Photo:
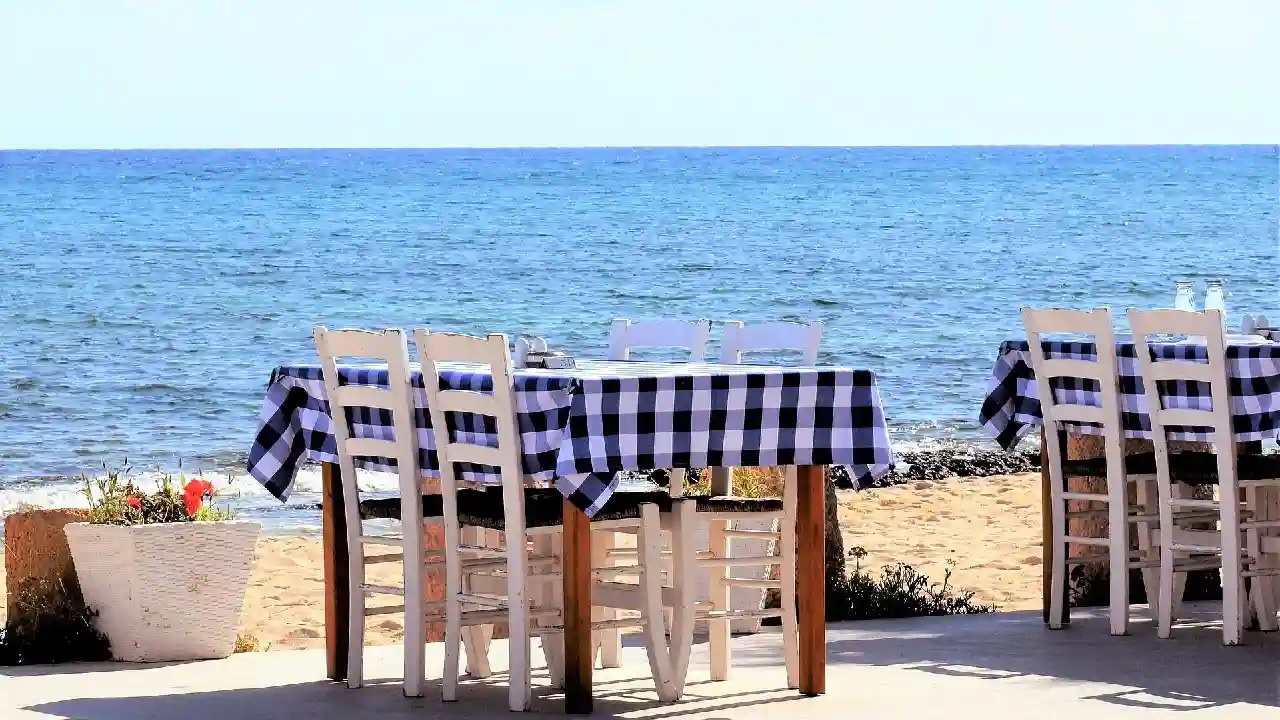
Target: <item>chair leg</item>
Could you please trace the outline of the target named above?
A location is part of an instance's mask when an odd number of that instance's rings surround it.
[[[673,702],[678,698],[673,682],[673,671],[664,618],[662,591],[662,548],[661,529],[657,507],[651,504],[642,504],[641,509],[641,528],[637,540],[639,561],[642,567],[640,577],[646,646],[650,668],[659,698],[662,702]]]
[[[363,651],[365,631],[365,616],[366,594],[360,589],[366,582],[363,545],[358,539],[360,526],[357,520],[354,532],[357,537],[349,545],[349,572],[350,582],[348,616],[349,634],[347,668],[347,687],[355,689],[363,686]]]
[[[459,666],[462,637],[461,613],[462,609],[459,595],[462,589],[460,563],[454,551],[453,556],[446,559],[447,571],[445,609],[445,657],[442,678],[442,701],[451,702],[456,700],[459,680]],[[446,532],[456,532],[456,528],[452,530],[447,529]]]
[[[1252,577],[1249,584],[1249,592],[1252,615],[1259,630],[1265,632],[1274,632],[1277,628],[1275,599],[1270,586],[1271,577],[1260,575]],[[1271,519],[1269,506],[1266,497],[1272,488],[1249,487],[1246,491],[1248,506],[1254,521],[1266,521]],[[1254,559],[1254,570],[1265,570],[1271,568],[1272,557],[1261,550],[1261,529],[1251,528],[1246,533],[1249,556]]]
[[[598,630],[594,641],[599,649],[600,667],[605,668],[621,668],[621,631],[617,629]],[[595,536],[592,548],[592,567],[606,567],[616,564],[616,560],[608,552],[618,547],[618,534],[610,531],[602,531]],[[616,620],[620,614],[615,608],[593,608],[593,616],[600,620]]]
[[[1111,491],[1108,505],[1109,525],[1109,612],[1110,632],[1111,636],[1120,636],[1128,634],[1129,611],[1129,556],[1127,491],[1126,484],[1122,481],[1117,483],[1119,489]]]
[[[491,630],[492,626],[476,626],[465,626],[461,630],[461,640],[465,650],[466,662],[465,667],[467,675],[474,679],[489,678],[492,674],[488,656],[488,639],[485,634],[486,627]],[[484,545],[485,529],[476,527],[462,527],[460,533],[466,545]],[[463,575],[462,580],[463,592],[472,592],[471,575]]]
[[[507,537],[507,591],[509,638],[509,710],[516,712],[524,712],[529,710],[531,703],[531,677],[530,656],[531,652],[528,589],[527,577],[528,573],[527,552],[524,534],[508,532]]]
[[[425,566],[424,562],[426,529],[420,521],[414,520],[417,526],[417,532],[406,522],[402,532],[404,547],[404,602],[405,612],[403,646],[404,651],[403,690],[406,697],[423,697],[425,683],[426,599]]]
[[[541,633],[539,637],[547,667],[551,687],[561,690],[564,686],[564,646],[562,633]],[[559,609],[563,607],[559,600],[559,582],[539,582],[537,587],[536,606],[542,608],[555,608]],[[535,539],[536,555],[542,557],[559,556],[557,545],[558,535],[542,535]],[[550,618],[537,620],[539,626],[553,622]]]
[[[1139,556],[1143,562],[1159,561],[1159,536],[1152,537],[1157,532],[1153,523],[1141,522],[1138,525],[1138,540]],[[1144,567],[1141,572],[1144,591],[1148,603],[1149,615],[1153,621],[1158,618],[1159,596],[1159,567]],[[1145,515],[1158,512],[1157,493],[1152,482],[1140,479],[1137,483],[1137,501],[1139,512]]]
[[[674,524],[671,535],[672,561],[671,581],[675,596],[670,633],[672,649],[672,684],[676,700],[683,696],[690,660],[696,617],[696,557],[695,553],[696,503],[692,501],[679,501],[673,510]]]
[[[1062,487],[1053,487],[1054,498],[1051,517],[1053,544],[1053,565],[1051,571],[1051,590],[1049,627],[1054,630],[1061,629],[1066,611],[1066,587],[1069,550],[1069,544],[1065,541],[1066,533],[1066,502],[1061,496]]]
[[[731,621],[727,619],[710,619],[708,623],[710,658],[710,676],[712,681],[723,681],[728,679],[730,662]],[[713,612],[725,612],[731,610],[731,589],[726,580],[731,572],[729,566],[711,567],[708,572],[709,598]],[[730,557],[731,541],[725,533],[730,521],[712,518],[708,523],[709,550],[712,556],[718,558]]]
[[[1182,607],[1188,573],[1182,572],[1175,573],[1172,599],[1173,605],[1171,611],[1171,621],[1179,619],[1182,615]],[[1187,493],[1194,493],[1192,488],[1179,483],[1173,483],[1170,488],[1171,498],[1182,498]],[[1190,559],[1190,553],[1179,552],[1174,554],[1175,561]]]
[[[1237,494],[1231,486],[1223,487],[1220,499],[1222,560],[1223,612],[1223,644],[1230,646],[1239,644],[1241,640],[1242,616],[1241,610],[1242,600],[1241,546],[1238,522],[1238,503]]]
[[[784,516],[779,520],[780,540],[779,554],[781,558],[779,577],[781,582],[780,601],[784,656],[788,688],[795,689],[799,687],[799,643],[796,601],[796,564],[795,511],[797,500],[797,479],[794,466],[788,466],[784,487]]]

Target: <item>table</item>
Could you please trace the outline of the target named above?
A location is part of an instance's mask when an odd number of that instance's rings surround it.
[[[681,467],[799,466],[797,549],[802,693],[824,693],[825,662],[824,465],[847,464],[860,480],[878,478],[894,463],[874,373],[840,368],[799,368],[678,363],[585,362],[570,370],[521,369],[515,372],[517,420],[521,436],[523,469],[529,480],[553,482],[565,497],[563,577],[565,603],[566,709],[573,713],[591,711],[589,520],[616,489],[617,471]],[[283,366],[272,372],[249,461],[249,473],[282,501],[288,498],[298,466],[306,460],[323,463],[323,515],[326,564],[326,635],[330,678],[344,678],[347,592],[345,533],[337,455],[320,369],[315,366]],[[439,476],[421,372],[412,372],[422,474]],[[360,409],[348,414],[353,437],[391,437],[389,413]],[[470,366],[442,366],[441,381],[453,389],[486,390],[493,383],[487,372]],[[340,381],[386,386],[386,367],[339,367]],[[491,419],[461,416],[457,430],[485,443],[496,435]],[[466,480],[498,482],[492,467],[460,467]],[[394,466],[390,459],[367,459],[358,467],[386,471]]]
[[[1255,443],[1280,436],[1280,343],[1232,343],[1226,349],[1235,439],[1241,443]],[[1024,436],[1043,424],[1036,380],[1030,364],[1029,346],[1026,340],[1010,340],[1002,343],[989,382],[979,421],[1005,450],[1013,449]],[[1131,339],[1117,341],[1117,364],[1122,420],[1126,438],[1151,438],[1151,426],[1136,348]],[[1100,406],[1100,389],[1096,381],[1074,378],[1051,378],[1050,385],[1059,401]],[[1206,383],[1177,382],[1163,398],[1168,408],[1210,409],[1212,404]],[[1043,565],[1045,575],[1043,601],[1047,614],[1049,588],[1048,575],[1052,567],[1050,480],[1042,441],[1042,522],[1045,534]],[[1051,339],[1042,343],[1047,359],[1097,360],[1094,343]],[[1206,346],[1187,342],[1152,344],[1158,359],[1207,361]],[[1170,440],[1204,442],[1213,439],[1208,428],[1183,427],[1170,430]],[[1101,435],[1099,426],[1065,423],[1067,432],[1086,435]]]

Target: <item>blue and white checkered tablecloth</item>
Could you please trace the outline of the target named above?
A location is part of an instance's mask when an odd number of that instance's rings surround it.
[[[873,372],[842,369],[629,362],[582,362],[576,370],[516,370],[517,413],[526,479],[550,482],[592,516],[615,490],[617,471],[719,466],[849,465],[859,482],[879,478],[892,467],[893,459],[883,408]],[[288,499],[298,467],[305,461],[337,462],[336,446],[319,366],[284,366],[272,372],[248,464],[249,473],[279,499]],[[425,475],[438,476],[438,465],[421,372],[412,372],[421,467]],[[393,438],[390,412],[358,407],[347,411],[353,437]],[[450,414],[459,440],[496,445],[496,430],[491,419],[467,414]],[[453,389],[492,390],[489,372],[473,366],[442,366],[442,383]],[[387,387],[385,367],[340,367],[340,383]],[[500,481],[496,467],[461,466],[465,480],[489,483]],[[358,466],[367,470],[393,471],[394,459],[366,457]]]
[[[1239,442],[1276,438],[1280,431],[1280,344],[1272,343],[1230,344],[1226,351],[1235,438]],[[1022,437],[1043,422],[1027,340],[1004,341],[989,381],[979,421],[1006,450],[1014,447]],[[1132,341],[1117,342],[1118,378],[1123,425],[1127,437],[1151,438],[1151,426],[1136,348]],[[1160,393],[1166,408],[1212,409],[1208,384],[1197,382],[1161,382]],[[1050,384],[1059,402],[1100,406],[1100,388],[1095,381],[1076,378],[1051,378]],[[1052,340],[1042,343],[1048,359],[1097,360],[1094,343]],[[1157,359],[1207,361],[1207,350],[1203,344],[1179,342],[1152,344]],[[1172,440],[1207,441],[1213,438],[1210,428],[1172,427],[1168,435]],[[1066,429],[1077,434],[1101,434],[1098,425],[1069,423]]]

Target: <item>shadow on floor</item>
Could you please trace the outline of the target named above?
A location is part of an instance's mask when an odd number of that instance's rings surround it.
[[[990,681],[994,688],[1012,679],[1034,677],[1126,687],[1131,689],[1090,695],[1088,699],[1116,705],[1185,712],[1241,703],[1280,707],[1280,689],[1275,680],[1280,654],[1280,633],[1247,632],[1242,646],[1224,647],[1221,643],[1220,606],[1211,603],[1187,605],[1186,618],[1174,627],[1171,639],[1158,640],[1154,622],[1135,612],[1128,636],[1111,638],[1104,609],[1073,611],[1072,623],[1061,631],[1048,630],[1037,611],[832,625],[828,638],[828,661],[831,666],[893,666],[933,674]],[[735,647],[735,662],[769,662],[772,654],[753,640],[744,647]]]
[[[429,683],[424,698],[404,698],[398,680],[379,681],[353,691],[341,684],[321,681],[262,688],[220,690],[156,696],[70,699],[28,706],[25,710],[62,718],[85,720],[137,720],[183,718],[187,720],[285,720],[341,718],[415,719],[440,716],[461,720],[517,717],[506,710],[507,690],[505,674],[482,681],[463,682],[457,703],[441,704],[439,681]],[[621,718],[641,713],[646,720],[694,717],[710,720],[727,720],[744,708],[806,700],[794,692],[780,688],[729,693],[714,691],[727,689],[724,683],[691,683],[682,702],[671,704],[659,703],[650,685],[630,678],[596,684],[593,718]],[[545,686],[546,678],[536,678],[532,712],[522,717],[564,717],[563,694]]]

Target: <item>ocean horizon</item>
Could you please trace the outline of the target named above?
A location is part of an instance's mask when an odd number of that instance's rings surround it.
[[[876,371],[897,449],[955,440],[994,446],[975,421],[1000,341],[1022,335],[1018,309],[1024,305],[1170,307],[1174,278],[1225,278],[1231,326],[1247,311],[1280,317],[1280,158],[1276,146],[1092,146],[317,149],[0,151],[0,247],[6,291],[0,299],[0,483],[0,515],[24,503],[43,505],[75,502],[74,476],[128,461],[142,473],[183,470],[228,479],[244,514],[284,526],[310,516],[318,479],[301,480],[297,506],[279,506],[243,473],[268,375],[277,364],[314,362],[312,326],[396,327],[538,335],[581,358],[602,357],[613,317],[824,321],[822,362]]]

